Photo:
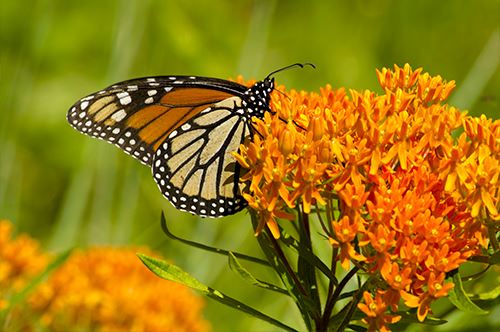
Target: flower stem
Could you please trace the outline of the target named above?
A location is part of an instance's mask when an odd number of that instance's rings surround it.
[[[333,293],[328,297],[323,314],[322,321],[322,326],[326,327],[328,325],[332,311],[342,291],[350,279],[355,275],[359,268],[355,267],[349,271],[346,275],[340,282]],[[334,287],[330,281],[331,288]],[[329,294],[330,292],[330,286],[329,288]]]

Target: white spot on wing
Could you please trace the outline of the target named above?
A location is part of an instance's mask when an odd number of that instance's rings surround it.
[[[126,105],[130,104],[132,100],[130,96],[125,96],[127,97],[120,98],[120,102],[122,105]]]
[[[127,113],[122,109],[117,112],[114,113],[111,117],[111,119],[115,120],[117,122],[121,121],[122,119],[126,117]]]

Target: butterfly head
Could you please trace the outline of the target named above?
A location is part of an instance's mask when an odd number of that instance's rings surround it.
[[[265,112],[270,111],[269,105],[270,101],[270,95],[274,89],[274,78],[270,77],[266,77],[263,81],[260,81],[256,83],[245,92],[247,96],[246,107],[248,111],[248,116],[256,116],[262,118]]]

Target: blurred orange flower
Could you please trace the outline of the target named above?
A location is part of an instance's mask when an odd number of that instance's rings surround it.
[[[188,331],[201,332],[210,330],[210,324],[202,318],[203,301],[186,287],[157,277],[142,264],[136,255],[138,251],[152,255],[148,248],[112,248],[95,248],[76,252],[30,295],[25,304],[12,309],[1,327],[11,330],[34,331],[42,327],[51,331],[145,331]],[[0,299],[2,307],[8,305],[10,295],[16,292],[36,275],[44,270],[49,260],[49,255],[39,250],[38,242],[25,235],[21,235],[16,238],[11,237],[11,224],[6,221],[0,221]]]
[[[94,248],[74,253],[31,297],[29,301],[33,310],[42,316],[41,323],[52,331],[65,331],[77,327],[82,330],[90,330],[96,327],[104,331],[209,331],[209,323],[200,317],[204,302],[184,286],[158,278],[145,267],[136,256],[137,251],[150,254],[149,250],[142,248],[106,248]]]
[[[18,291],[35,275],[43,271],[49,259],[48,255],[41,251],[37,242],[26,235],[19,235],[16,237],[12,237],[12,224],[5,220],[0,220],[0,309],[4,308],[7,304],[7,299],[14,293]]]

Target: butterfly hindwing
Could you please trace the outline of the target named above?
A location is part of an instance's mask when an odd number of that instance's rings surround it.
[[[211,107],[206,109],[169,135],[156,152],[152,169],[154,178],[163,194],[177,208],[202,216],[216,217],[236,213],[247,205],[239,192],[239,174],[241,170],[231,153],[238,150],[239,146],[250,135],[251,131],[247,118],[240,115],[241,109],[241,98],[234,97],[215,104]]]

